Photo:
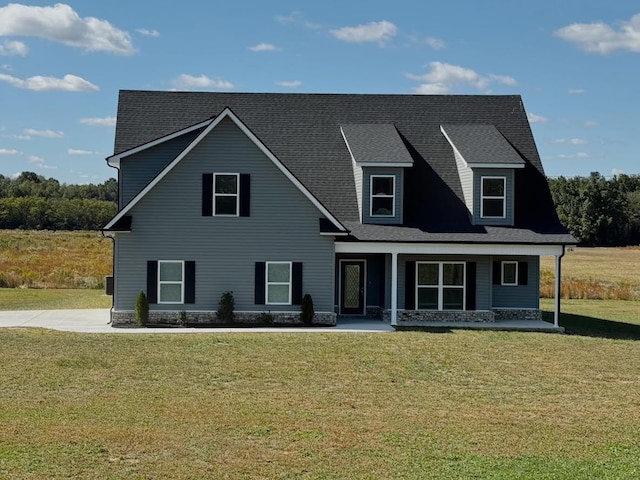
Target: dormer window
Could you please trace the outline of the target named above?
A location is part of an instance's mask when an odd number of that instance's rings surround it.
[[[395,176],[391,175],[371,175],[371,196],[370,200],[371,212],[371,217],[391,217],[395,216]]]
[[[483,176],[481,179],[481,218],[505,218],[506,214],[506,177],[498,176]]]

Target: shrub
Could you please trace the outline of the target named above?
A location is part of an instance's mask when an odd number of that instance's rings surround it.
[[[300,318],[303,323],[308,325],[312,323],[315,314],[313,305],[313,301],[311,295],[307,293],[303,297],[301,304],[301,311]]]
[[[149,313],[149,304],[146,296],[144,292],[141,290],[136,299],[135,309],[134,311],[135,321],[138,326],[144,326],[148,323]]]
[[[232,291],[228,291],[223,293],[220,300],[218,305],[217,316],[218,321],[226,323],[231,323],[234,321],[235,315],[234,316],[235,303]]]
[[[260,315],[260,322],[265,325],[272,325],[274,321],[274,319],[273,315],[269,312],[262,312]]]
[[[187,322],[187,316],[186,311],[180,311],[177,315],[177,324],[182,327],[186,326]]]

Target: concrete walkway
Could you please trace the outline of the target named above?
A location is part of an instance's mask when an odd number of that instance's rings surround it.
[[[144,333],[178,334],[189,333],[224,333],[237,332],[252,333],[285,332],[289,333],[306,332],[393,332],[394,330],[389,324],[378,320],[360,319],[349,319],[342,321],[335,327],[255,327],[250,328],[236,327],[196,328],[113,328],[109,323],[109,309],[94,309],[92,310],[49,310],[27,311],[0,311],[0,327],[24,327],[45,328],[62,331],[88,333],[119,333],[123,334]]]

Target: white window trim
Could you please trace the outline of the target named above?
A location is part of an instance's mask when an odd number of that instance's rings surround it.
[[[221,172],[219,173],[213,173],[213,194],[212,198],[213,206],[213,216],[223,216],[230,217],[239,216],[240,202],[240,173],[225,173]],[[216,176],[236,176],[236,194],[220,194],[216,193]],[[236,210],[235,214],[218,214],[216,211],[216,197],[236,197]]]
[[[158,260],[157,270],[158,285],[157,290],[158,300],[158,304],[184,304],[185,282],[185,262],[178,260]],[[167,263],[176,263],[181,264],[182,277],[182,281],[161,281],[161,265]],[[171,301],[162,301],[161,296],[162,289],[161,288],[162,285],[177,285],[178,283],[181,287],[181,297],[179,302]]]
[[[506,218],[506,207],[507,185],[507,176],[481,176],[480,185],[480,214],[481,218],[499,218],[503,219]],[[484,195],[484,179],[497,179],[502,180],[504,185],[503,190],[504,194],[501,196],[492,196]],[[486,216],[484,213],[484,199],[494,199],[492,200],[501,199],[502,201],[502,216]]]
[[[390,218],[395,217],[395,207],[396,185],[396,175],[375,175],[371,174],[369,180],[369,187],[370,199],[369,203],[370,217],[375,218]],[[373,210],[373,198],[392,198],[392,214],[388,215],[374,215]],[[393,195],[379,194],[375,195],[373,192],[373,182],[374,178],[392,178]]]
[[[265,305],[292,305],[292,262],[280,261],[267,261],[265,269]],[[289,269],[289,282],[269,282],[269,265],[281,265],[283,264],[288,265]],[[288,285],[288,302],[269,302],[269,285]]]
[[[501,285],[504,286],[518,286],[518,281],[519,277],[518,273],[518,262],[516,261],[502,261],[501,264]],[[515,264],[515,276],[514,281],[513,283],[505,281],[505,266],[508,264]]]
[[[452,261],[416,261],[415,276],[415,309],[419,310],[418,306],[419,302],[419,288],[427,288],[438,289],[438,310],[423,310],[426,311],[462,311],[466,310],[466,262]],[[463,301],[462,310],[443,310],[443,294],[444,288],[453,288],[462,289],[463,293]],[[420,285],[418,280],[419,276],[419,264],[432,264],[439,265],[438,270],[438,285]],[[444,273],[443,264],[463,265],[463,281],[462,285],[443,285]]]

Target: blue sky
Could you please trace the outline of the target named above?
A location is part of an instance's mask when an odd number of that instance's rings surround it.
[[[634,2],[615,0],[512,1],[506,0],[423,2],[412,0],[378,1],[220,1],[184,0],[178,3],[138,0],[112,0],[103,2],[75,1],[60,4],[41,2],[0,4],[0,174],[10,176],[28,170],[69,183],[99,183],[116,174],[103,159],[112,153],[118,89],[187,90],[258,92],[442,94],[520,94],[523,99],[547,175],[576,176],[598,171],[607,176],[619,173],[640,174],[640,7]]]

